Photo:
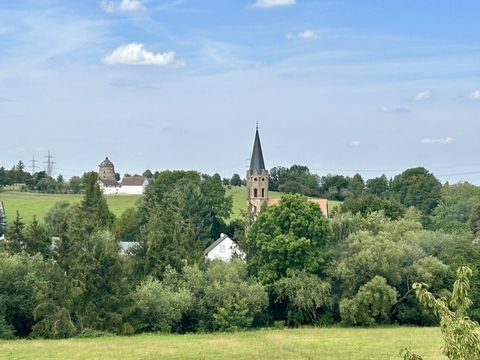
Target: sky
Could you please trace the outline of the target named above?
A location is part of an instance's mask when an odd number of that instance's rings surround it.
[[[102,0],[0,0],[0,165],[10,167],[22,159],[30,170],[32,155],[38,160],[37,166],[43,168],[48,149],[55,158],[54,175],[62,174],[67,177],[98,169],[98,165],[107,155],[120,173],[141,173],[145,170],[190,169],[229,177],[234,173],[244,175],[249,163],[257,121],[267,167],[301,164],[322,176],[331,173],[349,175],[359,172],[365,179],[381,175],[393,176],[410,167],[424,166],[444,182],[469,181],[480,185],[480,29],[478,1],[398,0]]]

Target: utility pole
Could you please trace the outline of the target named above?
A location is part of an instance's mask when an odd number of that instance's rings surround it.
[[[50,150],[48,150],[48,155],[44,157],[47,158],[47,161],[42,162],[46,164],[46,171],[48,176],[51,177],[52,177],[53,171],[53,166],[55,163],[55,162],[51,160],[55,157],[54,156],[50,154]]]
[[[34,174],[35,173],[37,168],[36,163],[39,162],[35,159],[35,155],[33,153],[32,158],[30,161],[32,165],[31,164],[32,174]]]

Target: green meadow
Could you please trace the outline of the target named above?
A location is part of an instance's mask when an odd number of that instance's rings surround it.
[[[441,352],[442,340],[439,328],[395,327],[385,328],[313,328],[278,330],[261,330],[233,333],[196,334],[182,335],[141,335],[130,337],[106,337],[91,339],[47,340],[22,340],[0,341],[0,359],[44,360],[70,359],[126,360],[187,359],[227,359],[231,360],[272,359],[278,360],[293,359],[348,360],[374,360],[401,359],[400,350],[406,347],[422,355],[425,360],[435,360],[446,359]]]
[[[24,222],[29,223],[32,219],[35,214],[38,220],[43,221],[45,215],[58,201],[66,201],[72,203],[77,203],[82,199],[82,195],[45,194],[14,191],[4,191],[0,193],[0,198],[4,203],[7,218],[9,222],[13,221],[18,210]],[[110,209],[118,218],[127,208],[134,207],[141,197],[140,195],[111,195],[106,197]],[[227,194],[232,196],[233,202],[233,207],[230,219],[241,218],[243,212],[247,210],[246,195],[246,191],[245,187],[234,187],[227,189]],[[277,192],[269,192],[270,198],[280,198],[283,193]],[[330,211],[341,202],[330,201]]]

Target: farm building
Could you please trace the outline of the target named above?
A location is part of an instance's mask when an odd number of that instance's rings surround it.
[[[149,182],[147,178],[143,176],[125,176],[120,183],[117,180],[114,165],[107,156],[104,161],[99,166],[99,179],[102,192],[106,195],[142,195]]]

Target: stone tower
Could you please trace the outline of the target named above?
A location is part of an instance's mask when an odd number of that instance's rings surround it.
[[[260,211],[263,205],[268,202],[268,194],[269,174],[267,169],[266,171],[260,139],[257,125],[253,150],[249,169],[246,176],[248,205],[249,210],[253,215],[257,215]]]
[[[104,161],[99,165],[99,176],[100,180],[105,181],[112,181],[110,180],[116,181],[115,172],[114,166],[112,162],[106,157]]]

